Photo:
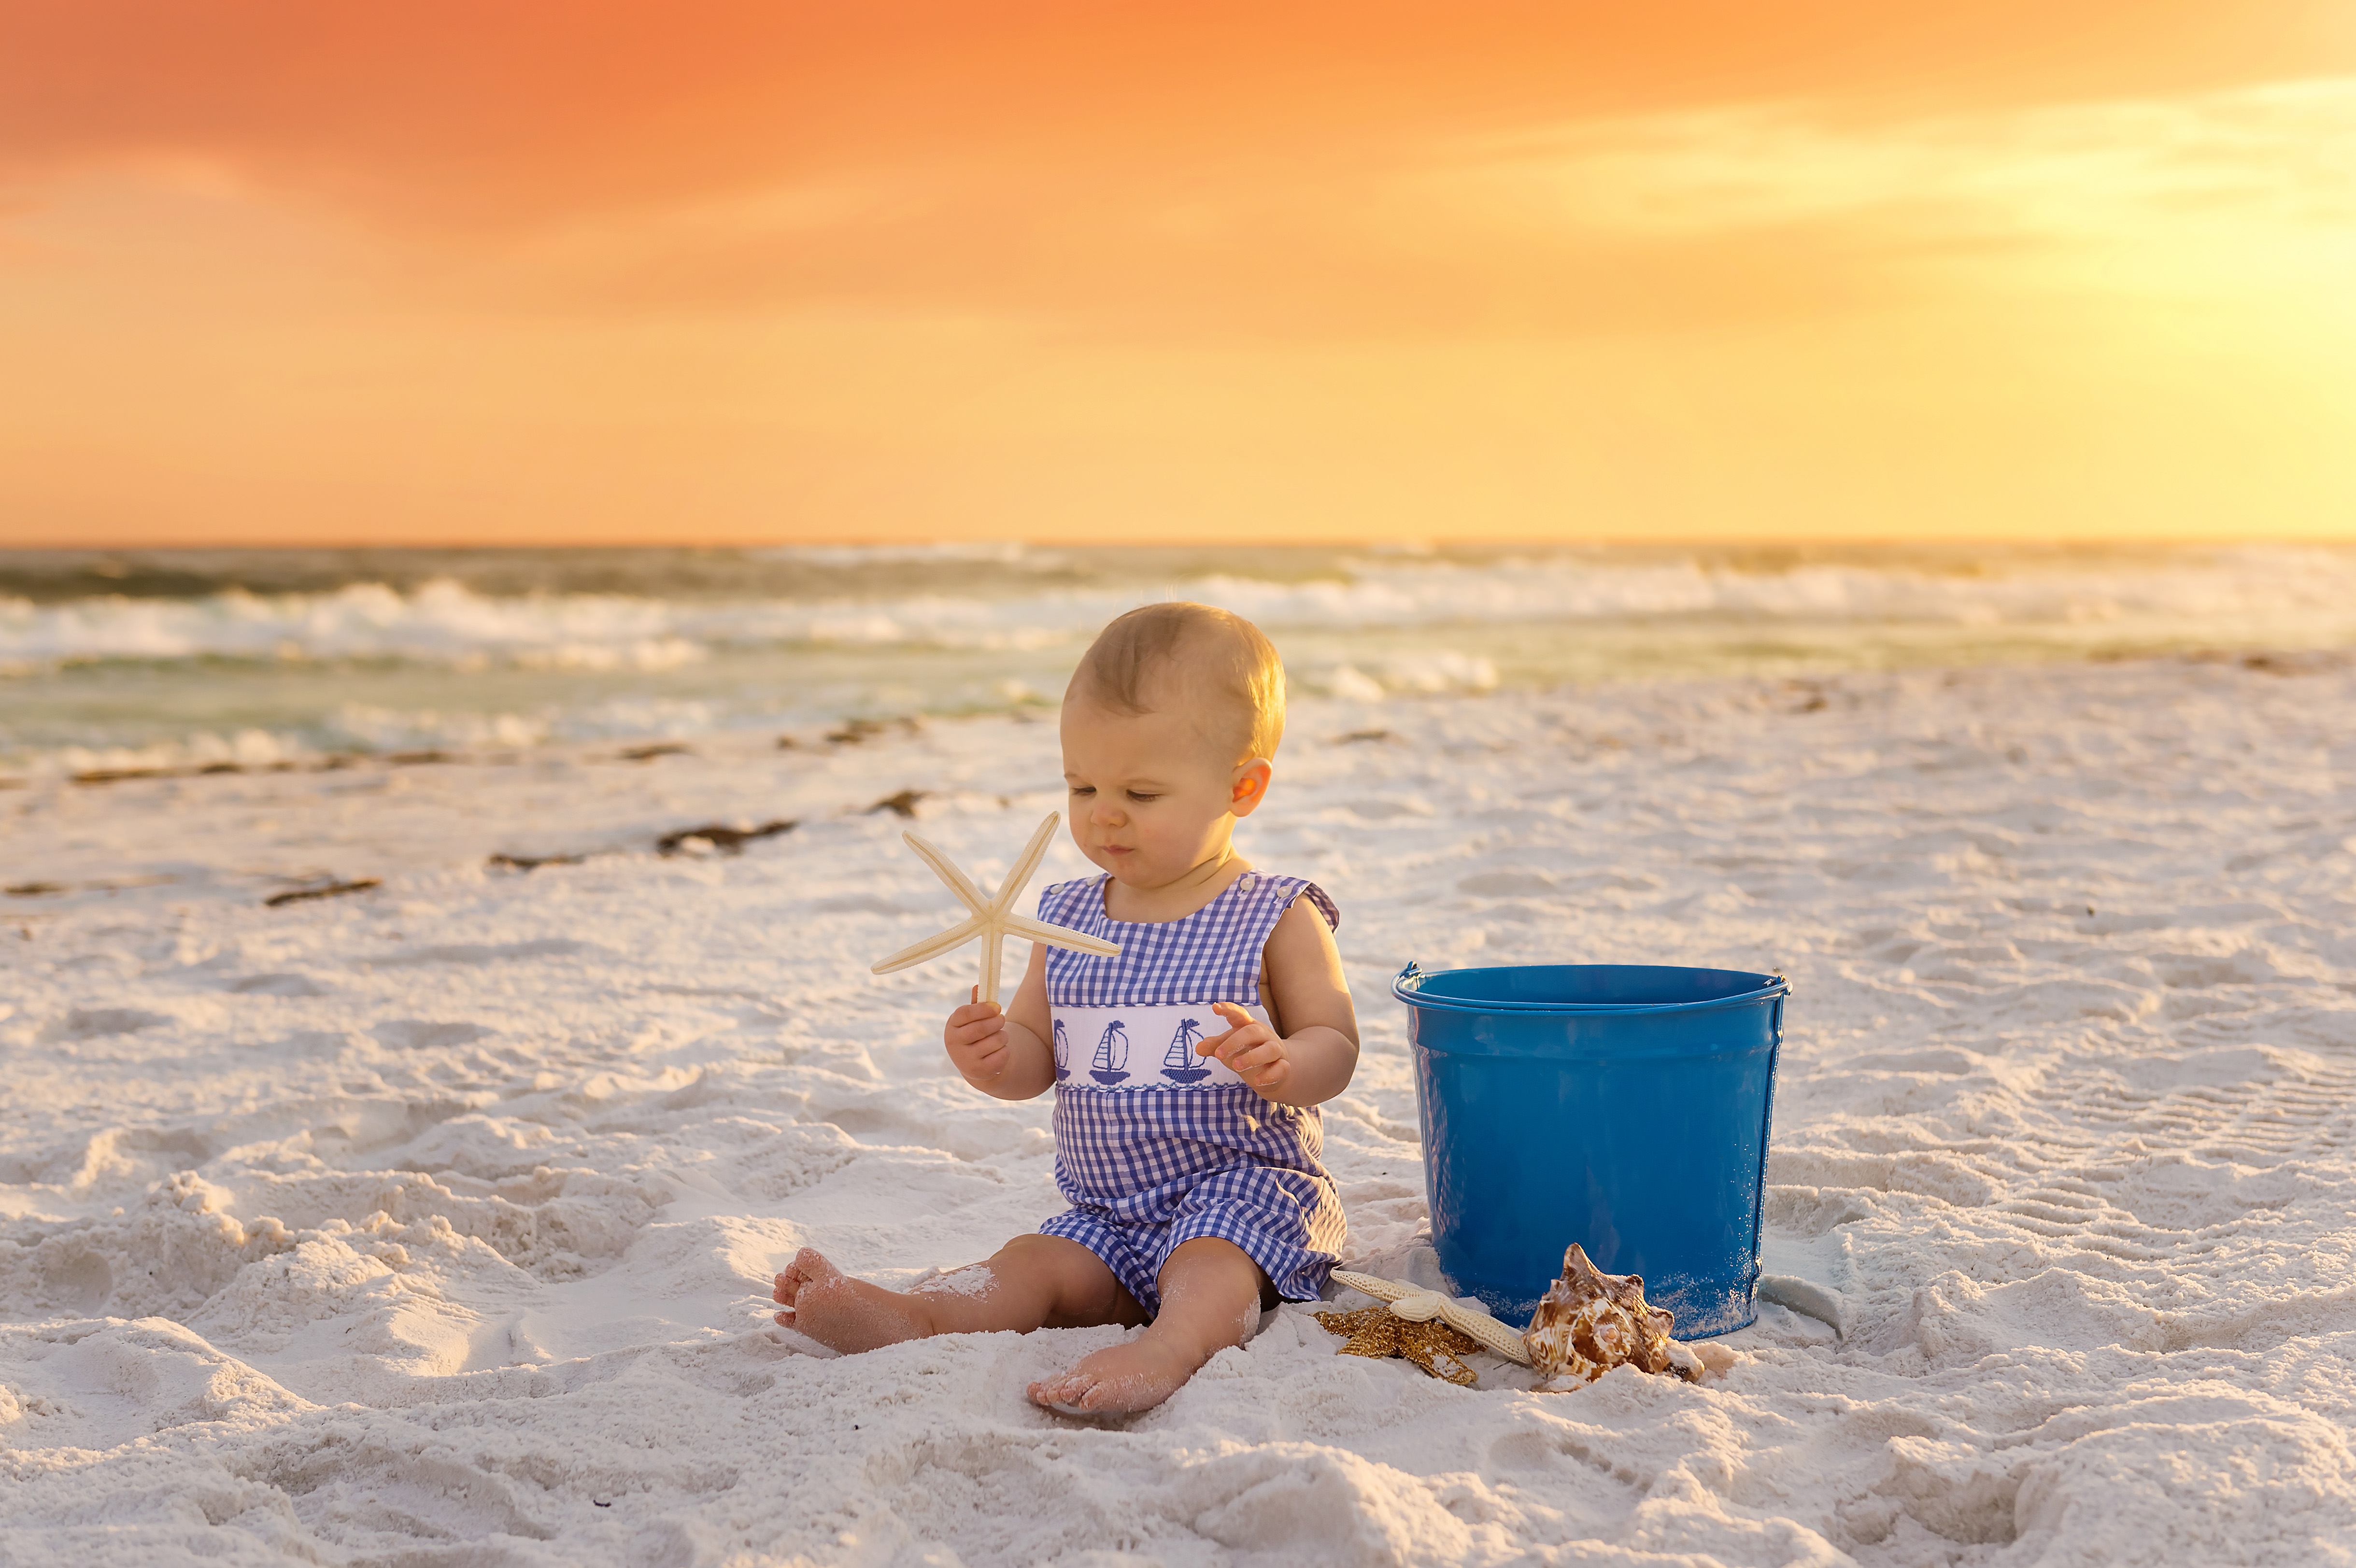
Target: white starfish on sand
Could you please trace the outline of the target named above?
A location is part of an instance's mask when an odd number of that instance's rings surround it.
[[[937,848],[912,831],[903,834],[906,842],[971,912],[962,923],[877,962],[871,972],[881,975],[914,966],[980,938],[983,944],[980,1000],[998,1001],[1002,943],[1007,934],[1093,955],[1118,956],[1119,945],[1067,928],[1013,912],[1011,907],[1033,876],[1062,819],[1053,813],[1044,820],[992,898],[986,899],[976,885]]]

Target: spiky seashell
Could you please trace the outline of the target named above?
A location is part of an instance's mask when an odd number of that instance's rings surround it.
[[[1675,1315],[1644,1302],[1641,1275],[1608,1275],[1595,1266],[1576,1242],[1566,1251],[1562,1277],[1548,1287],[1523,1336],[1533,1367],[1545,1380],[1563,1375],[1589,1382],[1623,1362],[1653,1374],[1671,1370],[1689,1378],[1698,1375],[1687,1365],[1693,1358],[1675,1356],[1669,1337]]]

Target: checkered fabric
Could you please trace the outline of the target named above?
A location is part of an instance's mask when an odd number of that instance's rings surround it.
[[[1339,911],[1323,889],[1305,880],[1248,871],[1202,909],[1177,922],[1141,923],[1112,921],[1104,909],[1108,874],[1049,887],[1040,895],[1039,918],[1116,943],[1123,949],[1117,958],[1049,947],[1047,978],[1051,1006],[1186,1005],[1226,1001],[1247,1006],[1258,1004],[1264,944],[1280,915],[1299,898],[1306,895],[1333,929],[1338,929]]]
[[[1076,1073],[1056,1086],[1056,1182],[1073,1209],[1044,1222],[1040,1231],[1076,1241],[1100,1256],[1150,1315],[1159,1309],[1158,1271],[1179,1243],[1203,1236],[1226,1239],[1254,1259],[1286,1300],[1316,1300],[1345,1240],[1346,1227],[1334,1184],[1322,1164],[1322,1118],[1318,1110],[1273,1104],[1240,1083],[1172,1084],[1109,1093]],[[1041,894],[1039,918],[1120,944],[1117,959],[1049,948],[1046,973],[1050,1008],[1260,1004],[1259,976],[1265,943],[1287,908],[1304,895],[1337,928],[1339,910],[1313,882],[1248,871],[1201,910],[1178,921],[1148,924],[1111,921],[1105,910],[1106,876],[1051,886]]]

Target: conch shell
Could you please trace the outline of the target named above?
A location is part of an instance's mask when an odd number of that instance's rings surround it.
[[[1645,1302],[1641,1275],[1611,1275],[1597,1269],[1577,1242],[1566,1250],[1562,1277],[1548,1287],[1523,1337],[1533,1368],[1546,1380],[1566,1375],[1586,1383],[1624,1362],[1649,1373],[1672,1372],[1697,1381],[1703,1369],[1699,1356],[1669,1339],[1675,1315]]]

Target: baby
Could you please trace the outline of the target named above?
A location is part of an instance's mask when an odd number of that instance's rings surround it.
[[[1010,1008],[976,1001],[949,1014],[943,1037],[949,1060],[970,1085],[1000,1099],[1030,1099],[1054,1088],[1057,1185],[1071,1207],[989,1258],[900,1294],[848,1276],[807,1248],[776,1279],[776,1320],[846,1353],[934,1334],[1117,1324],[1144,1331],[1029,1388],[1035,1403],[1072,1414],[1115,1415],[1160,1404],[1219,1349],[1241,1343],[1275,1301],[1316,1299],[1346,1232],[1335,1185],[1323,1166],[1320,1105],[1349,1084],[1358,1052],[1355,1016],[1333,933],[1339,912],[1320,887],[1253,869],[1231,847],[1236,822],[1263,805],[1284,720],[1284,674],[1273,646],[1248,621],[1204,604],[1163,603],[1131,612],[1108,625],[1083,658],[1063,700],[1061,734],[1072,838],[1103,873],[1044,890],[1039,917],[1119,944],[1118,958],[1036,945]]]

